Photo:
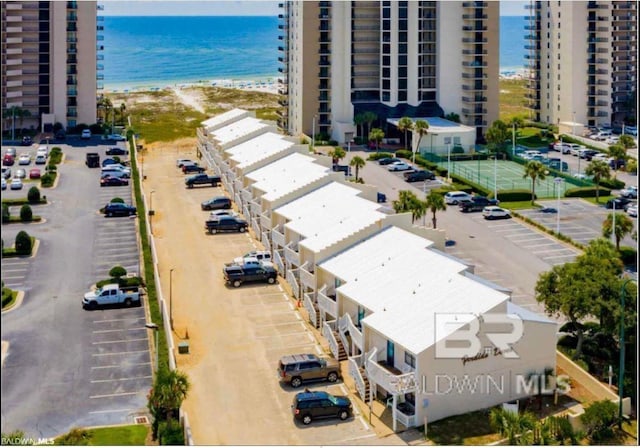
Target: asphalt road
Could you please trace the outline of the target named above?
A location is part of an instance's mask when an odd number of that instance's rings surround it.
[[[19,429],[34,437],[52,437],[68,431],[73,427],[133,422],[133,416],[146,411],[146,396],[151,383],[151,363],[143,308],[101,310],[89,313],[81,308],[81,297],[96,280],[107,277],[108,267],[121,263],[134,272],[139,272],[135,221],[127,218],[116,218],[108,221],[97,211],[115,191],[102,193],[98,183],[99,171],[85,168],[85,152],[102,151],[111,144],[98,147],[98,141],[68,141],[74,146],[61,145],[66,159],[59,167],[60,178],[56,188],[41,190],[49,199],[49,205],[34,207],[34,211],[47,219],[43,224],[13,224],[3,226],[3,236],[7,242],[23,227],[41,242],[35,257],[2,261],[2,276],[12,287],[26,291],[21,307],[2,314],[2,340],[10,343],[2,369],[2,433]],[[123,254],[115,258],[97,250],[107,242]],[[133,237],[113,233],[117,219]],[[119,242],[127,246],[127,251],[107,239],[114,234]],[[23,192],[3,192],[3,197],[26,196]],[[131,197],[128,187],[117,192],[118,196]]]

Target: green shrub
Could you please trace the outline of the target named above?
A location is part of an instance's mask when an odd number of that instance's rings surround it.
[[[565,197],[596,197],[596,187],[581,187],[569,189],[565,191]],[[600,188],[598,193],[600,197],[604,196],[608,196],[611,194],[610,190],[604,188]]]
[[[637,175],[637,173],[638,165],[636,160],[631,158],[628,161],[625,168],[626,172],[632,175]]]
[[[32,242],[31,238],[26,231],[21,231],[16,235],[15,242],[15,250],[18,255],[30,255],[32,250]]]
[[[141,277],[126,277],[124,278],[110,278],[98,281],[95,285],[99,288],[107,284],[111,284],[116,283],[122,287],[139,286],[144,286],[144,284]]]
[[[510,202],[527,201],[531,199],[531,191],[524,189],[515,189],[511,190],[500,190],[498,193],[498,200],[505,202]]]
[[[619,254],[622,261],[625,265],[631,265],[635,263],[637,259],[637,251],[635,248],[626,246],[621,246],[619,250]]]
[[[51,187],[54,183],[56,177],[56,173],[54,172],[50,172],[45,174],[41,177],[41,185],[44,189],[45,188]]]
[[[112,156],[112,159],[117,163],[121,163],[121,160],[119,156]]]
[[[121,266],[117,265],[118,266],[114,266],[109,272],[109,275],[114,278],[118,279],[122,277],[126,276],[127,272],[125,268]]]
[[[383,152],[379,152],[381,153],[373,153],[368,156],[368,160],[375,161],[376,161],[383,158],[387,158],[394,157],[394,153]]]
[[[166,421],[160,422],[158,432],[160,445],[185,445],[183,429],[180,424],[176,419],[170,419]]]
[[[69,432],[59,437],[55,440],[56,445],[77,446],[88,445],[91,440],[91,436],[88,430],[75,428]]]
[[[398,157],[407,159],[411,160],[413,156],[413,155],[412,151],[408,150],[401,149],[401,150],[396,151],[395,155]]]
[[[113,197],[115,198],[111,199],[110,203],[125,203],[125,202],[122,198],[118,197]]]
[[[39,203],[40,201],[40,192],[38,188],[34,186],[29,189],[28,193],[27,198],[30,203]]]
[[[30,206],[25,204],[21,208],[20,213],[20,217],[21,221],[26,222],[31,222],[33,218],[33,214],[32,210]]]
[[[473,192],[480,194],[480,195],[488,197],[492,192],[486,188],[470,181],[456,174],[451,174],[450,176],[452,180],[453,180],[460,184],[466,185],[471,188]]]
[[[451,150],[451,154],[464,154],[464,148],[460,146],[454,146]]]
[[[11,217],[9,207],[8,205],[3,203],[2,206],[2,222],[9,222]]]
[[[53,164],[48,164],[45,169],[48,173],[49,171],[56,172],[57,170],[57,166]]]
[[[625,182],[622,181],[618,179],[602,179],[600,182],[600,186],[612,190],[616,190],[623,189],[625,186]]]
[[[52,165],[56,165],[62,162],[62,152],[61,148],[57,147],[54,147],[51,151],[50,155],[49,162]]]

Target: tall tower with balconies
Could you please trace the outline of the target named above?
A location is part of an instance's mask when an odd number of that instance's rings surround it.
[[[365,112],[372,112],[378,117],[376,124],[385,128],[386,118],[442,116],[447,113],[454,113],[460,116],[462,122],[477,129],[477,139],[481,141],[485,130],[498,116],[498,51],[499,11],[497,2],[375,1],[362,0],[347,2],[317,1],[289,1],[281,3],[280,23],[281,103],[285,108],[279,124],[288,133],[294,135],[319,133],[339,142],[349,141],[358,132],[354,120]]]
[[[96,16],[100,7],[94,1],[11,1],[0,4],[2,19],[2,104],[3,114],[15,107],[21,117],[18,126],[48,131],[53,123],[60,123],[66,128],[82,123],[91,124],[96,123],[96,101],[98,72],[101,68],[99,62],[101,48],[97,43],[101,38],[102,17]]]
[[[590,1],[532,2],[526,7],[530,10],[525,28],[529,31],[525,48],[530,72],[528,98],[533,120],[556,124],[577,123],[589,126],[608,124],[619,124],[636,116],[637,57],[637,3],[630,1],[615,0],[611,1]]]

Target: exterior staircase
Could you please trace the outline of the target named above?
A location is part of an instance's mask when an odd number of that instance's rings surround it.
[[[348,356],[344,346],[342,342],[338,331],[333,331],[333,333],[338,345],[338,350],[339,354],[338,357],[338,361],[342,361],[347,360]]]
[[[318,306],[314,302],[313,310],[314,308],[315,320],[311,318],[311,323],[315,325],[313,326],[317,329],[320,328],[320,311]]]
[[[364,381],[365,389],[364,397],[360,397],[365,403],[369,401],[370,399],[371,392],[371,388],[370,383],[367,377],[365,369],[363,367],[359,368],[360,373]]]

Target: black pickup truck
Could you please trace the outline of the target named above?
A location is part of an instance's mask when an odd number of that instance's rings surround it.
[[[188,188],[192,188],[196,185],[210,185],[214,187],[220,183],[221,179],[219,176],[210,176],[204,173],[200,173],[202,174],[197,174],[189,177],[185,179],[185,184]]]
[[[230,265],[223,268],[223,273],[226,283],[235,287],[239,287],[243,282],[265,282],[271,284],[275,284],[277,277],[277,271],[272,266],[266,265],[251,267],[236,265]]]
[[[494,206],[499,204],[499,201],[494,199],[489,199],[485,197],[481,196],[475,196],[469,201],[460,201],[459,206],[460,211],[465,212],[472,212],[481,211],[487,206]]]
[[[205,222],[205,228],[208,233],[214,234],[220,232],[245,232],[248,227],[248,223],[244,220],[235,216],[223,215],[224,216],[219,216],[215,219],[210,219]]]

